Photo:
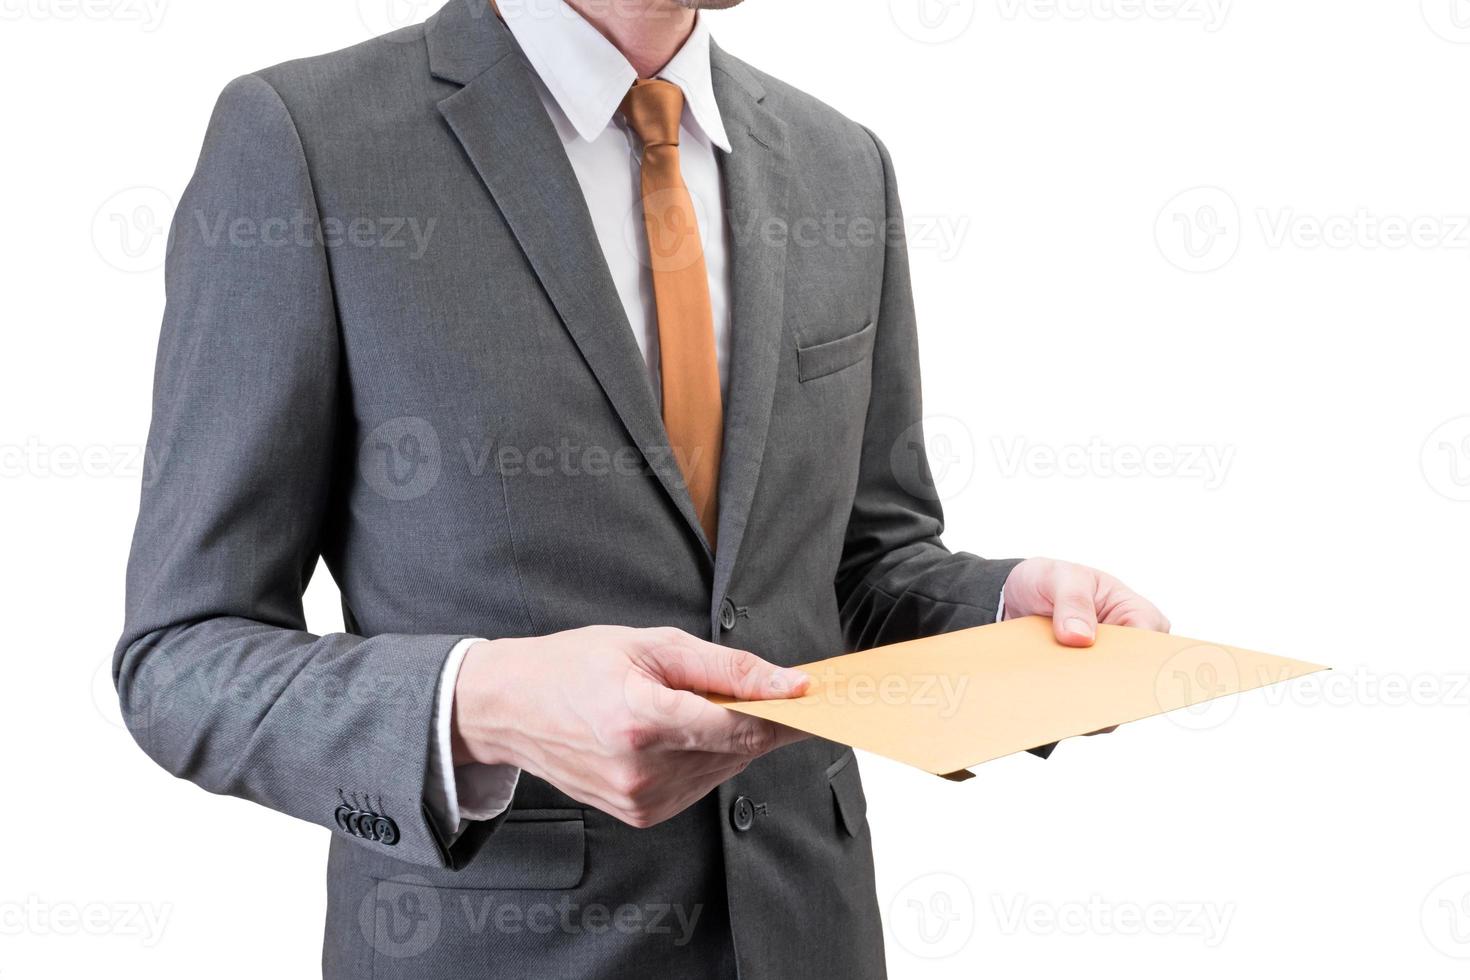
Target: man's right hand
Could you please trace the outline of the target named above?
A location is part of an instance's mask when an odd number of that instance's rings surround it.
[[[748,701],[801,696],[811,681],[802,671],[776,666],[752,654],[706,642],[674,628],[639,629],[613,626],[593,626],[535,638],[476,642],[467,653],[456,682],[453,711],[454,763],[512,764],[547,781],[572,798],[596,807],[634,827],[650,827],[678,814],[765,753],[805,737],[803,732],[717,707],[695,692],[722,694]]]

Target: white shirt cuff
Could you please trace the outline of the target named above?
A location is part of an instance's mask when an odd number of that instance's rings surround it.
[[[1005,615],[1005,603],[1004,584],[1000,591],[997,607],[995,621],[998,623],[1004,621]]]
[[[452,710],[458,674],[468,649],[475,643],[483,641],[478,638],[467,638],[456,644],[442,667],[433,716],[433,735],[430,746],[426,789],[427,805],[446,843],[453,844],[469,822],[495,818],[509,807],[519,780],[520,768],[509,765],[486,765],[473,763],[455,767],[453,763],[452,738]]]

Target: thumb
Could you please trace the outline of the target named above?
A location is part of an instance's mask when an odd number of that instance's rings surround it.
[[[676,657],[669,657],[666,650],[658,658],[661,678],[666,685],[674,689],[725,695],[741,700],[769,700],[802,696],[810,685],[810,677],[800,670],[779,667],[749,652],[725,647],[691,637],[690,642]]]
[[[1093,584],[1084,576],[1073,574],[1063,579],[1058,585],[1053,605],[1053,627],[1057,640],[1066,646],[1083,647],[1090,646],[1095,638],[1097,623]]]

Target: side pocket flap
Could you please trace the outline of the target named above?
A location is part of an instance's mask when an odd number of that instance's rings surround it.
[[[574,888],[582,881],[586,862],[586,838],[583,812],[575,809],[550,809],[546,810],[512,810],[485,843],[469,866],[453,875],[447,883],[448,887],[518,890]]]
[[[850,836],[857,836],[866,825],[866,801],[854,753],[850,749],[826,770],[837,810],[842,825]]]

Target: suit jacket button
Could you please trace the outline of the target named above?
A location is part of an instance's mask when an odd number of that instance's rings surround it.
[[[736,624],[736,609],[732,601],[727,597],[722,600],[719,613],[719,621],[721,628],[727,632],[733,630]]]
[[[743,832],[748,831],[752,826],[755,813],[755,808],[751,800],[744,796],[736,797],[731,809],[731,819],[732,825],[736,831]]]
[[[390,818],[378,815],[372,822],[371,839],[388,846],[393,846],[398,842],[400,835],[395,822]]]

